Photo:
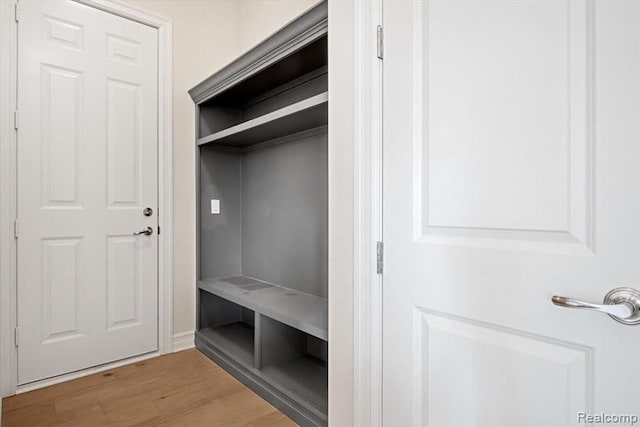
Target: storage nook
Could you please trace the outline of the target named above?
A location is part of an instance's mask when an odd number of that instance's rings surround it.
[[[189,91],[196,105],[197,180],[198,218],[197,348],[301,425],[327,425],[327,355],[328,351],[327,282],[328,177],[327,138],[328,113],[327,10],[324,2],[314,7],[244,55]]]

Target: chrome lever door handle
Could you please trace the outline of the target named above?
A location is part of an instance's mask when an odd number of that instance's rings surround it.
[[[626,319],[632,316],[634,311],[632,306],[628,303],[624,302],[614,305],[603,305],[594,304],[570,298],[558,296],[553,296],[552,301],[555,305],[567,308],[571,308],[586,309],[606,313],[610,315]]]
[[[153,228],[151,227],[146,227],[144,230],[135,232],[134,231],[133,235],[146,235],[148,236],[153,234]]]
[[[628,287],[612,289],[604,298],[603,304],[595,304],[561,296],[553,296],[551,299],[552,303],[558,306],[566,308],[583,309],[605,313],[615,320],[621,323],[631,325],[640,324],[640,291]]]

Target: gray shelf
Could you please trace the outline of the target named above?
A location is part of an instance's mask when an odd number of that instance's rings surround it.
[[[210,279],[198,281],[198,285],[200,289],[223,298],[250,309],[311,335],[326,341],[328,340],[328,310],[327,299],[308,294],[280,286],[244,276],[233,276],[233,277]]]
[[[198,145],[213,143],[226,146],[244,147],[327,124],[328,118],[328,93],[324,92],[258,117],[198,139]]]
[[[234,323],[211,328],[202,329],[198,331],[201,337],[217,347],[223,348],[225,352],[234,358],[235,360],[248,367],[252,367],[254,363],[254,329],[245,323],[239,322]]]
[[[322,412],[326,414],[328,409],[327,395],[328,391],[328,371],[326,363],[312,356],[305,355],[273,366],[263,368],[261,372],[263,376],[275,385],[283,389],[288,393],[296,395]]]

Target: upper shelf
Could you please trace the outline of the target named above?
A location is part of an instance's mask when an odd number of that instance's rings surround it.
[[[328,92],[319,94],[258,117],[203,137],[198,139],[198,145],[213,143],[228,146],[243,147],[327,124],[328,118],[327,104],[328,100]]]

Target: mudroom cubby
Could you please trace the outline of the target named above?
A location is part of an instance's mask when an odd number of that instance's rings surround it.
[[[322,414],[327,412],[327,367],[328,345],[326,340],[292,327],[273,319],[268,316],[261,315],[259,319],[260,325],[260,339],[258,343],[259,359],[259,366],[264,377],[283,388],[287,392],[305,402],[310,408]]]
[[[201,292],[200,327],[199,333],[204,340],[224,348],[229,355],[239,362],[248,367],[255,365],[255,338],[254,334],[255,324],[255,312],[247,308],[206,292]]]
[[[320,3],[244,55],[192,89],[190,93],[196,105],[197,197],[197,258],[198,262],[196,347],[301,425],[327,425],[328,351],[327,277],[328,265],[328,155],[327,150],[328,118],[327,17],[326,3]]]

